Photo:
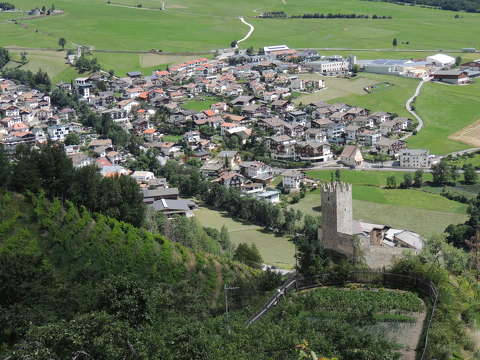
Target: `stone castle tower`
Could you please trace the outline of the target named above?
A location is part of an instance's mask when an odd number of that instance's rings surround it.
[[[347,183],[337,182],[332,182],[321,185],[321,200],[322,224],[319,230],[319,239],[325,248],[339,251],[347,255],[351,254],[353,250],[352,247],[353,222],[352,207],[352,185]]]

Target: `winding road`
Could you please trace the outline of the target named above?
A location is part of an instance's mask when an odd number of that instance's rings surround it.
[[[253,25],[245,21],[244,17],[239,17],[240,21],[244,24],[248,26],[249,26],[250,29],[246,35],[241,39],[237,41],[237,44],[242,42],[248,39],[251,35],[255,29]]]

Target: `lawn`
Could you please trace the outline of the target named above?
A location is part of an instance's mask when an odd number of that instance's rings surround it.
[[[345,170],[341,172],[342,180],[353,184],[353,212],[354,218],[368,222],[386,224],[398,228],[403,228],[415,231],[427,237],[436,233],[442,233],[446,226],[453,223],[463,223],[466,219],[466,205],[445,198],[427,188],[423,190],[417,189],[384,189],[387,176],[395,176],[398,184],[402,181],[403,173],[390,171],[351,171]],[[308,193],[306,197],[291,207],[313,215],[321,216],[320,208],[321,200],[319,189]],[[309,177],[323,181],[329,181],[331,171],[312,171],[307,173]],[[431,180],[431,174],[424,174],[424,181]]]
[[[475,168],[480,169],[480,153],[476,153],[472,154],[468,154],[470,155],[468,156],[453,157],[452,159],[447,158],[452,165],[455,165],[459,167],[462,167],[467,164],[473,165]]]
[[[395,176],[398,184],[403,180],[403,177],[406,172],[390,171],[368,171],[346,170],[341,170],[340,175],[342,181],[356,185],[372,185],[381,187],[386,185],[386,178],[390,176]],[[330,181],[332,172],[331,170],[313,170],[306,173],[308,177],[317,180],[324,182]],[[424,181],[428,181],[432,180],[432,175],[429,173],[424,173],[423,177]]]
[[[53,85],[61,81],[69,81],[79,75],[75,68],[65,63],[65,52],[59,51],[28,50],[27,50],[26,49],[28,63],[20,67],[21,69],[36,72],[40,69],[47,72],[51,78]],[[13,59],[19,61],[22,51],[9,51]],[[16,67],[20,64],[11,62],[9,66]]]
[[[480,98],[477,96],[480,89],[480,81],[476,80],[472,85],[464,86],[456,86],[434,83],[427,83],[422,90],[421,94],[416,101],[416,109],[425,122],[425,127],[415,136],[411,137],[408,141],[409,148],[428,148],[432,153],[439,154],[444,154],[472,147],[471,145],[449,139],[451,135],[480,119],[479,108],[480,110]]]
[[[217,211],[202,207],[195,211],[195,216],[203,226],[216,228],[220,230],[224,224],[229,230],[231,240],[237,245],[241,243],[254,243],[258,248],[263,258],[265,263],[276,266],[280,268],[292,268],[294,265],[294,247],[293,243],[289,241],[287,237],[277,236],[272,233],[264,231],[262,227],[243,223],[235,220]]]
[[[367,93],[362,89],[378,82],[374,79],[361,75],[360,75],[352,79],[348,79],[327,77],[317,74],[303,74],[298,77],[309,80],[320,79],[325,80],[326,88],[311,94],[299,96],[293,101],[296,103],[300,103],[307,104],[311,102],[326,101],[350,95],[359,95]]]
[[[220,101],[220,99],[216,97],[206,97],[202,99],[195,99],[189,100],[185,102],[182,104],[182,108],[188,110],[200,112],[201,111],[210,109],[211,105],[216,103]]]
[[[167,142],[172,142],[177,143],[181,141],[183,137],[182,135],[165,135],[162,137],[162,141]]]
[[[371,84],[377,84],[387,82],[394,86],[384,87],[368,94],[365,92],[354,94],[348,94],[329,100],[329,102],[338,102],[366,108],[372,111],[384,111],[398,114],[399,116],[412,117],[406,110],[405,105],[406,101],[412,96],[418,84],[418,80],[393,76],[364,73],[360,73],[359,78],[368,79]],[[329,82],[327,78],[327,87]]]

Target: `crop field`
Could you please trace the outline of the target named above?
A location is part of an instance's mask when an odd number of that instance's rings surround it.
[[[409,147],[414,148],[427,148],[436,154],[444,154],[465,149],[472,147],[471,144],[460,142],[457,136],[454,141],[450,136],[456,133],[473,123],[479,119],[480,99],[477,94],[480,89],[480,83],[477,79],[473,84],[466,86],[457,86],[435,83],[427,83],[422,90],[421,94],[416,101],[416,109],[425,122],[425,127],[415,136],[409,138],[408,143]],[[465,142],[469,139],[462,138]]]
[[[462,142],[466,144],[471,145],[475,147],[480,147],[480,120],[473,123],[453,134],[449,136],[449,139],[456,141]]]
[[[394,175],[397,179],[397,183],[401,182],[403,174],[398,172],[378,171],[341,171],[342,181],[353,183],[353,215],[355,219],[367,222],[385,224],[397,228],[403,228],[415,231],[426,237],[443,232],[447,225],[465,222],[467,205],[447,199],[436,193],[431,192],[428,187],[425,191],[418,189],[384,189],[386,182],[386,177]],[[307,192],[307,196],[291,207],[316,216],[321,216],[321,198],[319,189],[311,192]],[[309,177],[323,181],[329,181],[331,171],[313,171],[306,173]],[[424,174],[424,181],[431,180],[431,174]]]
[[[255,244],[259,250],[263,258],[265,263],[276,266],[280,268],[292,268],[294,265],[294,247],[293,243],[289,241],[287,237],[277,236],[275,234],[267,232],[261,227],[256,225],[246,224],[235,220],[217,211],[202,207],[195,211],[195,216],[203,226],[217,228],[219,231],[224,224],[227,227],[232,241],[235,245],[242,243]]]

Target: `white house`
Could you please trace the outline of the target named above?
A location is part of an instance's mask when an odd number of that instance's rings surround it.
[[[130,175],[138,182],[147,182],[153,179],[155,179],[155,174],[154,176],[153,172],[145,171],[135,171]]]
[[[429,150],[423,149],[404,149],[399,152],[400,158],[400,167],[405,168],[430,168],[430,161]]]
[[[283,188],[287,191],[295,190],[299,190],[302,182],[304,178],[304,174],[298,171],[294,170],[288,170],[283,173],[282,174],[282,182]]]
[[[445,54],[435,54],[437,55],[428,56],[426,59],[427,63],[429,63],[435,66],[442,67],[446,67],[453,66],[455,63],[455,58]]]

